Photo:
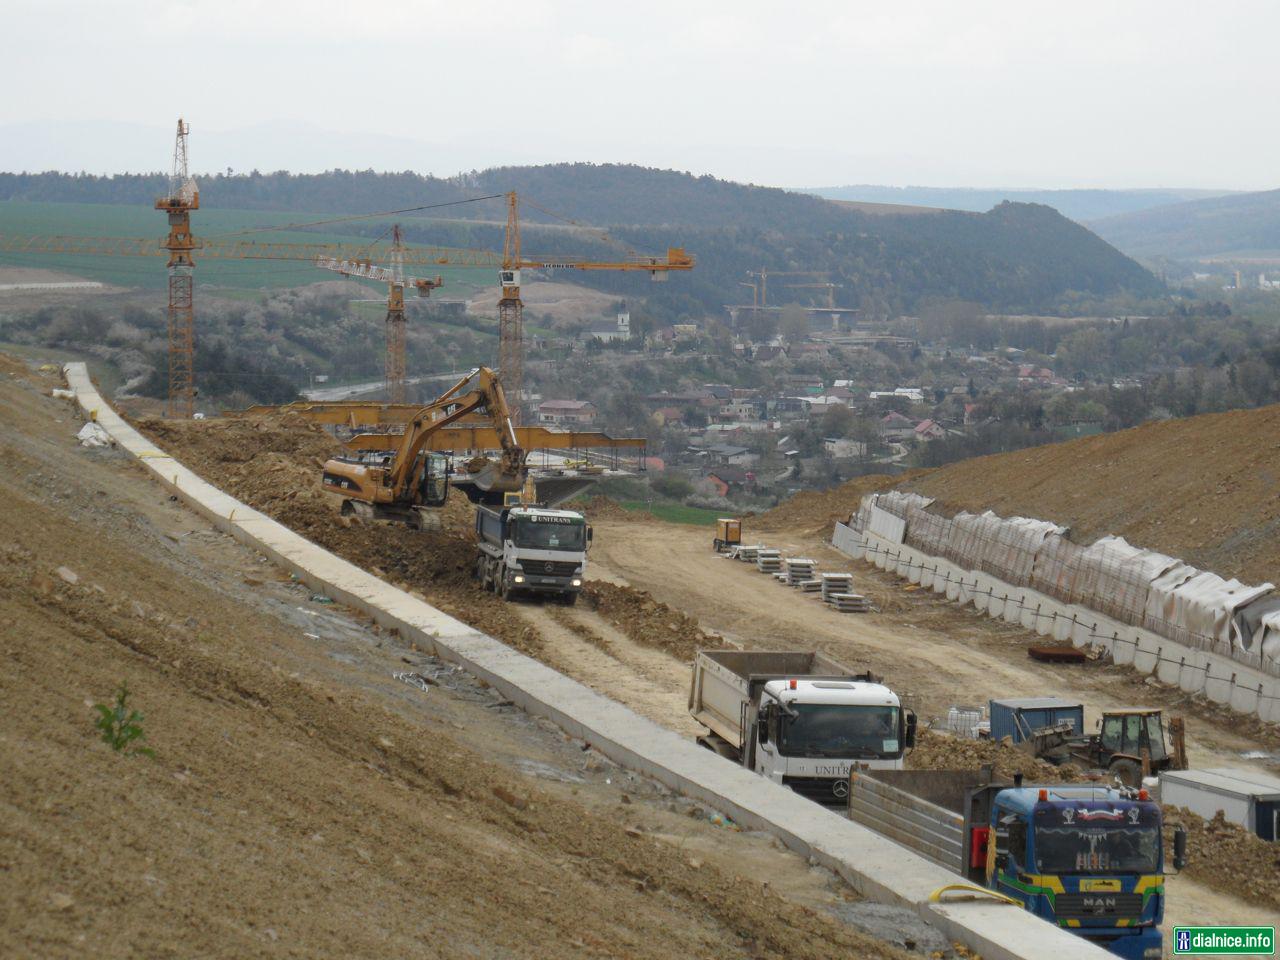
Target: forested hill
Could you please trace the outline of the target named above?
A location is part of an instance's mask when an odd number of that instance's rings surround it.
[[[560,223],[556,216],[609,229],[615,238],[649,252],[681,244],[697,255],[700,268],[671,286],[669,296],[691,297],[708,310],[740,299],[747,269],[798,270],[826,273],[838,284],[837,303],[879,313],[909,312],[931,298],[961,298],[998,310],[1053,312],[1076,297],[1156,296],[1164,289],[1151,274],[1084,228],[1045,206],[1006,202],[985,213],[952,211],[902,216],[861,211],[809,195],[627,165],[560,164],[550,166],[498,168],[445,179],[415,175],[338,171],[318,175],[244,174],[199,177],[202,208],[345,214],[395,210],[517,190],[524,196],[525,248],[543,253],[618,254],[580,233],[537,229],[536,223]],[[161,175],[91,176],[47,173],[0,175],[0,200],[150,204],[166,187]],[[496,200],[429,211],[454,222],[406,219],[406,234],[413,241],[494,247],[503,208]],[[591,280],[620,293],[649,293],[635,278],[599,275]]]
[[[1246,252],[1271,252],[1280,250],[1280,189],[1185,202],[1098,220],[1090,225],[1118,246],[1136,256],[1152,257],[1163,256],[1176,259]]]

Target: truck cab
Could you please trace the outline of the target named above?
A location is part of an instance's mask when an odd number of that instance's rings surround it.
[[[905,752],[914,740],[914,717],[903,712],[898,696],[885,685],[871,681],[869,674],[866,679],[790,679],[769,681],[761,688],[755,732],[753,768],[759,773],[822,804],[845,806],[849,771],[855,766],[867,769],[901,769]]]
[[[828,806],[846,806],[851,768],[901,770],[905,753],[915,744],[916,716],[902,707],[898,695],[868,672],[858,673],[818,651],[761,651],[757,650],[698,650],[694,660],[689,702],[689,714],[708,729],[698,740],[701,745],[812,800]]]
[[[1162,956],[1160,925],[1164,909],[1162,819],[1159,805],[1147,799],[1145,791],[1073,786],[1004,788],[992,793],[986,825],[972,830],[970,867],[980,869],[986,886],[1018,901],[1036,915],[1072,931],[1127,960],[1153,960]]]
[[[506,598],[517,592],[555,594],[568,604],[575,602],[585,580],[587,552],[591,531],[583,515],[577,512],[522,505],[498,508],[480,505],[476,513],[476,532],[477,548],[476,575],[483,585]]]

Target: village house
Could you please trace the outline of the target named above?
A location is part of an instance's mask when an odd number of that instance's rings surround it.
[[[946,434],[945,429],[935,421],[931,419],[926,419],[917,424],[914,429],[914,434],[917,440],[926,442],[943,438]]]
[[[717,496],[726,497],[733,493],[738,492],[754,483],[754,475],[741,467],[733,466],[722,466],[708,472],[704,478],[714,487]]]
[[[914,437],[916,424],[913,420],[893,410],[881,418],[877,424],[878,435],[883,439],[890,442],[900,442]]]
[[[597,413],[596,407],[590,401],[572,400],[545,400],[538,407],[538,415],[539,423],[550,425],[584,425],[594,423]]]

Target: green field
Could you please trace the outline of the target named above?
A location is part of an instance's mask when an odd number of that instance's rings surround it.
[[[647,512],[653,516],[666,522],[703,526],[714,526],[718,518],[723,515],[720,511],[710,509],[687,506],[679,503],[663,502],[649,504],[642,501],[618,501],[626,511]]]
[[[167,231],[166,217],[154,209],[133,205],[0,201],[0,235],[8,237],[47,236],[154,238],[158,241]],[[232,238],[253,230],[242,239],[303,243],[368,243],[368,237],[342,232],[340,223],[323,232],[288,227],[330,218],[326,213],[286,213],[265,211],[201,209],[192,214],[192,229],[198,239]],[[214,288],[219,296],[244,299],[265,289],[288,288],[337,278],[307,262],[199,259],[197,254],[196,281],[200,289]],[[146,257],[128,256],[11,253],[0,249],[0,266],[36,267],[65,272],[113,285],[160,290],[167,284],[163,253]],[[445,283],[440,295],[446,297],[467,296],[493,283],[492,270],[430,266],[407,268],[408,275],[443,276]],[[393,220],[384,217],[358,221],[361,228],[373,225],[390,228]]]

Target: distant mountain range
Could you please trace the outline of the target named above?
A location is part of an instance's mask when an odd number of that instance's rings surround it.
[[[1262,192],[1243,193],[1158,207],[1100,219],[1089,224],[1098,234],[1133,256],[1148,258],[1193,259],[1210,256],[1264,254],[1275,256],[1280,249],[1280,189]]]
[[[929,299],[965,299],[993,310],[1051,312],[1080,297],[1103,298],[1119,294],[1158,296],[1165,289],[1153,275],[1091,232],[1044,205],[1005,202],[984,213],[948,210],[927,212],[836,203],[811,195],[629,165],[558,164],[544,166],[495,168],[446,179],[413,174],[335,171],[319,175],[223,174],[200,178],[202,208],[333,214],[348,214],[444,204],[514,189],[524,195],[525,250],[551,255],[574,253],[617,259],[619,245],[660,253],[669,245],[684,245],[698,257],[698,269],[665,286],[651,301],[667,297],[670,311],[717,310],[721,304],[743,301],[741,283],[750,269],[818,272],[837,284],[836,303],[881,315],[912,312]],[[165,186],[161,175],[0,174],[0,200],[137,204],[149,206]],[[434,207],[404,220],[410,241],[499,249],[504,210],[498,201]],[[591,277],[592,284],[623,295],[652,295],[656,288],[634,277],[601,273]],[[611,241],[580,229],[565,229],[565,219],[608,229]],[[812,293],[784,293],[771,285],[775,298],[812,302]],[[385,220],[369,232],[385,233]]]
[[[831,199],[917,206],[983,212],[1004,201],[1042,204],[1052,207],[1068,218],[1081,222],[1193,200],[1227,195],[1230,191],[1186,189],[1045,189],[898,187],[871,185],[848,185],[844,186],[810,188],[803,191]]]

